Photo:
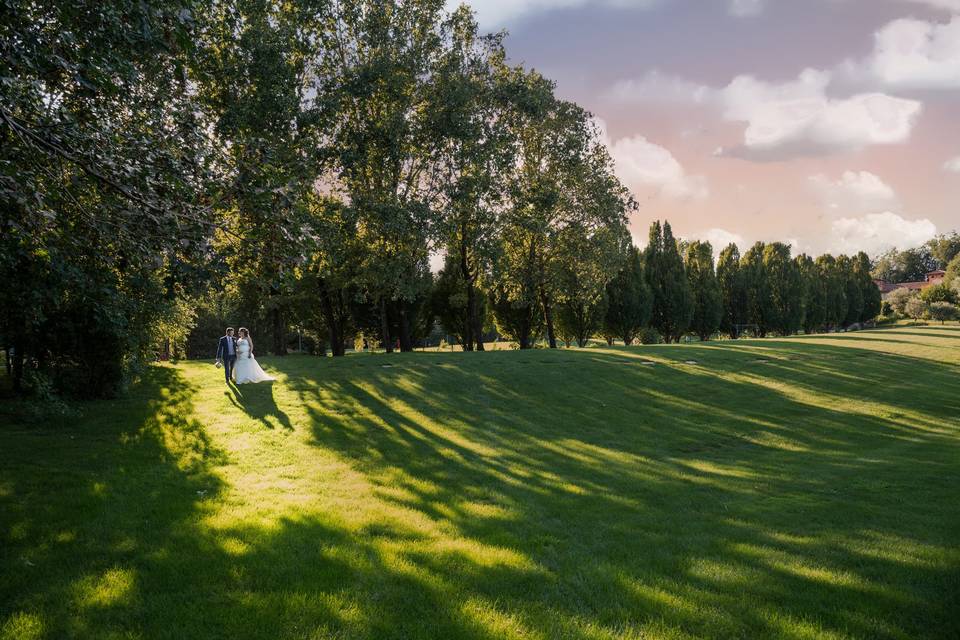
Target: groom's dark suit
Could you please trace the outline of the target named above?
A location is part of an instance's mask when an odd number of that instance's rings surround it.
[[[218,344],[217,355],[217,360],[222,360],[224,369],[226,382],[230,381],[232,371],[236,361],[236,338],[232,337],[222,336]]]

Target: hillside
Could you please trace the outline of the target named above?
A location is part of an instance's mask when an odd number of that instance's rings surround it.
[[[956,325],[898,328],[841,335],[651,347],[348,356],[342,359],[262,359],[276,383],[228,389],[209,362],[159,366],[124,399],[85,405],[83,415],[40,427],[5,415],[0,442],[0,638],[665,638],[724,637],[842,638],[956,638],[960,632],[960,329]]]

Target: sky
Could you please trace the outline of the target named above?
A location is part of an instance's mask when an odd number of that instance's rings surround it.
[[[512,61],[536,69],[556,82],[558,95],[590,109],[601,126],[619,175],[641,205],[630,221],[636,243],[644,245],[651,220],[668,219],[678,237],[711,240],[716,253],[731,240],[744,249],[757,240],[790,242],[796,251],[848,253],[864,250],[873,255],[895,246],[901,249],[919,245],[936,234],[960,229],[960,0],[471,0],[482,30],[510,32],[506,44]]]

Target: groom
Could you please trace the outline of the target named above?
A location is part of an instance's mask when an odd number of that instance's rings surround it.
[[[236,340],[233,335],[234,331],[232,327],[228,327],[225,332],[225,336],[221,337],[218,344],[217,353],[216,357],[218,362],[222,362],[225,374],[225,381],[229,384],[236,359]]]

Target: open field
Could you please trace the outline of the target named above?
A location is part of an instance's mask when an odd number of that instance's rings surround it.
[[[40,427],[4,414],[0,433],[0,638],[761,638],[960,638],[960,327],[930,326],[802,338],[652,347],[520,352],[357,355],[338,360],[303,357],[263,360],[279,381],[235,390],[206,362],[158,367],[123,400],[84,405],[82,417]]]

